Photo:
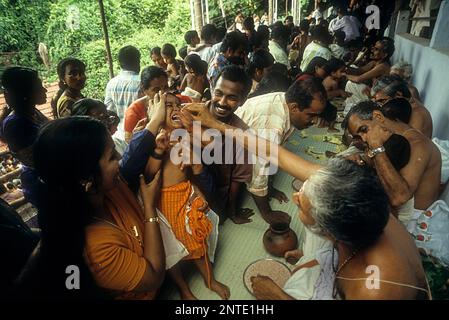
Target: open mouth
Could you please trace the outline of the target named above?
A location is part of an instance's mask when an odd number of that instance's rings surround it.
[[[228,115],[229,113],[229,109],[218,106],[215,106],[215,110],[217,114],[222,115]]]
[[[181,119],[179,115],[177,114],[172,114],[171,119],[172,121],[177,123],[181,123]]]

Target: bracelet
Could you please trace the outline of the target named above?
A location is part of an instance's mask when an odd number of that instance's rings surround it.
[[[166,153],[159,154],[154,151],[153,152],[151,156],[156,159],[159,160],[163,160],[164,158],[164,154]]]
[[[150,217],[152,218],[147,218],[142,221],[145,223],[149,222],[151,223],[156,222],[154,223],[159,223],[159,217]]]

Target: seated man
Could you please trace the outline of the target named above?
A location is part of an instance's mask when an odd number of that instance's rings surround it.
[[[293,132],[294,128],[303,129],[311,125],[314,117],[318,115],[324,110],[326,103],[326,92],[319,79],[312,78],[307,80],[296,82],[284,93],[276,92],[255,97],[247,100],[244,105],[237,110],[235,114],[245,122],[250,128],[254,130],[262,137],[271,141],[277,145],[282,144],[288,137]],[[253,167],[252,181],[248,184],[248,189],[252,194],[258,208],[267,223],[290,222],[290,218],[287,213],[280,211],[273,211],[269,203],[271,197],[278,199],[281,203],[287,201],[287,197],[280,191],[272,187],[269,181],[269,171],[270,163],[265,161],[263,162],[258,160]],[[223,113],[227,113],[218,108],[216,112]],[[223,124],[226,125],[222,129],[228,126],[234,128],[228,124]]]
[[[238,148],[234,147],[231,160],[226,152],[225,145],[232,143],[232,139],[224,137],[222,141],[222,159],[221,164],[214,163],[209,166],[212,171],[215,175],[217,191],[214,195],[214,199],[211,202],[212,208],[219,213],[221,217],[228,216],[234,223],[239,224],[251,222],[250,216],[254,214],[253,211],[247,208],[240,209],[240,204],[241,196],[244,191],[245,184],[251,181],[253,167],[249,162],[242,148]],[[219,120],[245,131],[249,128],[234,112],[244,103],[251,87],[251,80],[242,69],[236,66],[228,66],[223,69],[217,80],[216,86],[211,101],[207,102],[206,106],[214,117]]]
[[[391,99],[399,97],[407,99],[410,103],[412,108],[412,112],[409,124],[411,127],[417,129],[430,139],[432,138],[433,124],[431,114],[423,104],[418,100],[413,98],[406,82],[396,76],[388,75],[390,76],[385,76],[379,79],[373,87],[371,91],[371,95],[378,103],[382,104]]]
[[[438,198],[441,170],[441,157],[439,149],[426,137],[422,133],[398,119],[405,119],[401,113],[405,107],[390,113],[390,119],[384,114],[385,110],[373,102],[368,101],[359,103],[350,110],[342,124],[342,128],[347,128],[352,136],[363,140],[371,150],[371,156],[374,160],[375,166],[380,179],[389,197],[391,205],[398,209],[414,196],[415,200],[415,208],[422,211],[427,209]],[[411,154],[409,163],[399,171],[394,168],[385,153],[384,143],[394,133],[404,136],[410,142]],[[408,105],[408,115],[412,112]]]

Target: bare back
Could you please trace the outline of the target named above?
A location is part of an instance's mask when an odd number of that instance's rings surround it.
[[[188,87],[196,91],[201,94],[206,90],[207,84],[206,85],[207,80],[205,76],[198,75],[189,73],[186,77],[187,83],[187,87]]]
[[[413,99],[411,104],[412,108],[412,112],[410,120],[409,125],[423,133],[424,135],[430,139],[432,138],[433,126],[432,118],[430,113],[424,105],[418,101]]]
[[[414,195],[415,199],[415,208],[418,209],[425,210],[434,202],[438,199],[441,179],[441,155],[437,146],[420,132],[414,129],[408,130],[402,135],[409,141],[411,148],[411,159],[415,158],[418,160],[409,162],[401,171],[401,175],[406,179],[406,174],[413,173],[414,165],[422,165],[415,162],[426,161],[425,168],[420,178]]]
[[[346,299],[426,299],[428,295],[424,291],[409,287],[407,286],[412,286],[427,290],[427,283],[419,252],[412,238],[403,225],[394,217],[391,214],[389,220],[379,240],[371,247],[358,253],[354,258],[350,268],[346,268],[340,275],[341,277],[354,279],[359,278],[368,278],[375,273],[366,271],[368,267],[376,266],[379,272],[378,275],[380,281],[378,289],[367,286],[369,280],[350,281],[339,279],[339,286]],[[390,281],[398,284],[394,284],[383,281]]]

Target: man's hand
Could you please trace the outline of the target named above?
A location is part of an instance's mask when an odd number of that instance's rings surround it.
[[[148,123],[147,117],[143,119],[139,120],[134,128],[132,132],[133,135],[138,132],[144,129]]]
[[[252,288],[254,296],[259,300],[280,300],[281,298],[280,296],[283,292],[281,288],[270,278],[266,276],[260,275],[255,276],[257,277],[251,277]]]
[[[165,152],[169,149],[170,144],[169,143],[169,137],[165,129],[162,129],[157,136],[155,140],[156,144],[155,152],[156,150],[157,152],[157,153],[161,154]]]
[[[292,250],[285,252],[284,257],[288,263],[295,265],[303,255],[303,252],[297,249],[293,250]]]
[[[188,104],[185,104],[184,108],[182,108],[181,112],[182,114],[186,113],[190,113],[191,117],[194,121],[199,121],[203,127],[213,128],[217,128],[217,126],[221,123],[216,119],[215,119],[208,109],[204,103],[192,103]]]
[[[282,211],[279,211],[273,210],[268,213],[262,213],[262,217],[267,223],[271,225],[280,224],[290,224],[291,220],[291,217],[286,213]]]
[[[369,130],[366,134],[366,140],[370,148],[373,149],[383,146],[384,143],[389,139],[392,134],[392,132],[388,129],[384,127],[379,124],[374,124]]]

